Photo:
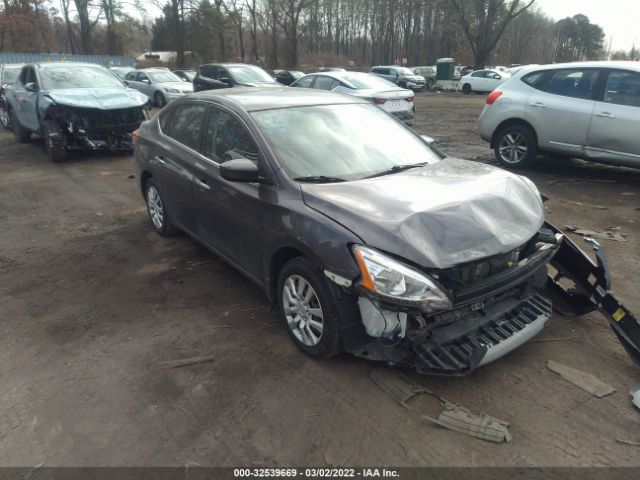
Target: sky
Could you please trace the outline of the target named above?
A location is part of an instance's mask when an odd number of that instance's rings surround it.
[[[612,43],[612,51],[621,50],[631,50],[635,39],[636,48],[640,47],[640,0],[536,0],[535,5],[550,17],[557,20],[580,13],[589,17],[590,21],[601,26],[604,30],[606,35],[605,48],[608,48],[610,39]]]

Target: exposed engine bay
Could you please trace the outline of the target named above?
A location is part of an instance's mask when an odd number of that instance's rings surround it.
[[[87,108],[82,108],[53,104],[46,109],[44,122],[50,141],[55,148],[69,150],[94,150],[127,151],[132,150],[131,133],[139,127],[140,123],[148,118],[144,107],[133,107],[120,109],[106,110]]]
[[[359,308],[366,336],[347,336],[346,347],[350,353],[369,359],[412,368],[421,373],[441,375],[463,375],[508,353],[538,334],[551,317],[552,307],[565,316],[581,315],[599,309],[608,320],[616,335],[634,361],[640,365],[640,323],[611,293],[610,277],[602,249],[594,240],[588,239],[595,251],[597,263],[592,260],[554,226],[545,223],[542,229],[526,244],[508,253],[441,271],[429,271],[452,299],[453,308],[442,312],[428,313],[391,304],[373,297],[357,286]]]

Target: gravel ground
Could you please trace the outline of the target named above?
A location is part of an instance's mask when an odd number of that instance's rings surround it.
[[[372,382],[368,373],[379,365],[344,355],[326,362],[312,361],[297,351],[262,295],[245,278],[184,235],[167,240],[153,234],[132,171],[132,158],[119,156],[76,156],[61,165],[48,163],[40,140],[18,146],[9,133],[0,132],[0,335],[0,465],[187,465],[238,465],[571,466],[640,466],[640,447],[617,441],[640,442],[640,413],[631,405],[628,388],[640,382],[640,369],[627,357],[602,317],[595,313],[573,320],[556,315],[539,338],[568,340],[530,343],[505,358],[463,378],[447,379],[414,376],[422,385],[451,400],[510,422],[513,439],[509,444],[492,444],[433,426],[399,406]],[[640,172],[571,161],[543,159],[527,174],[549,198],[547,215],[555,224],[597,229],[618,225],[627,236],[627,242],[603,242],[613,270],[614,291],[640,316]],[[417,130],[435,137],[448,154],[491,163],[493,154],[477,135],[476,122],[484,97],[428,93],[417,95]],[[592,373],[618,390],[614,394],[598,400],[568,383],[544,367],[549,359]],[[212,354],[212,362],[178,368],[162,368],[161,361]],[[419,398],[416,410],[432,411],[438,406]]]

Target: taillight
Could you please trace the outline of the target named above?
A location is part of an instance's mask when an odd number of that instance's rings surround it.
[[[410,98],[409,96],[406,100],[409,102],[413,102],[414,101],[414,97],[412,96]]]
[[[486,100],[486,104],[491,105],[502,95],[502,92],[497,90],[492,92],[488,95],[488,96]]]
[[[386,101],[386,99],[382,98],[374,98],[374,103],[377,105],[381,105],[385,103]]]
[[[132,132],[131,135],[132,144],[135,146],[137,142],[140,138],[140,134],[139,130],[136,130]]]

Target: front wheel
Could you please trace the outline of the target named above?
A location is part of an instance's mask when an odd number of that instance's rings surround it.
[[[288,261],[280,272],[278,284],[278,296],[280,316],[294,342],[299,349],[312,358],[325,359],[339,354],[342,350],[339,328],[339,319],[335,304],[332,300],[327,281],[318,269],[310,262],[304,258],[299,257]]]
[[[64,145],[59,137],[59,132],[53,132],[48,129],[46,122],[42,128],[42,134],[44,139],[46,152],[50,161],[54,163],[58,163],[63,161],[66,159],[67,153]]]
[[[435,84],[435,80],[433,79],[428,79],[426,85],[429,90],[433,89],[433,88]]]
[[[495,141],[494,152],[499,163],[509,168],[519,169],[531,165],[535,160],[537,156],[537,143],[534,134],[529,127],[522,125],[513,125],[501,130]]]
[[[8,110],[6,106],[1,104],[0,109],[0,122],[2,126],[3,127],[8,130],[11,130],[11,118]]]

